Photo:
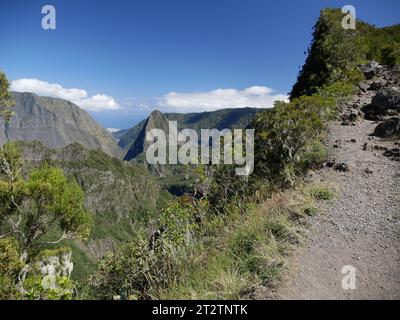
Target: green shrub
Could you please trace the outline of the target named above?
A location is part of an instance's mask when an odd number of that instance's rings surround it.
[[[146,231],[138,231],[135,240],[131,243],[124,246],[114,254],[109,254],[100,259],[97,265],[95,273],[90,278],[89,285],[95,296],[102,298],[110,299],[114,296],[120,296],[123,300],[130,296],[142,299],[151,297],[157,292],[161,291],[179,278],[184,273],[187,256],[190,252],[189,248],[199,229],[199,224],[207,209],[207,203],[203,201],[196,201],[188,196],[184,196],[161,211],[157,221],[155,230],[149,238]]]
[[[156,258],[154,252],[149,249],[148,241],[140,234],[134,242],[123,247],[115,254],[110,253],[102,257],[97,264],[96,272],[90,277],[89,282],[92,289],[96,297],[106,299],[111,299],[116,295],[144,295],[150,284],[153,278],[152,270],[154,267]]]
[[[304,96],[289,103],[277,102],[274,109],[268,112],[262,113],[256,118],[254,123],[256,132],[255,139],[255,165],[254,176],[261,178],[266,178],[270,181],[282,185],[293,185],[296,172],[300,162],[302,153],[306,152],[309,144],[314,142],[316,138],[321,136],[325,127],[327,121],[331,119],[333,103],[332,99],[324,99],[319,96]]]
[[[334,197],[334,193],[326,187],[324,186],[313,186],[309,191],[311,196],[316,200],[330,200]]]
[[[313,216],[317,214],[318,214],[319,211],[318,208],[311,206],[309,207],[305,207],[303,210],[304,214],[308,216]]]
[[[18,244],[16,240],[12,238],[5,238],[0,240],[0,300],[13,299],[17,297],[18,293],[16,289],[16,283],[18,275],[22,268],[23,264],[20,260],[20,254]]]
[[[45,284],[45,279],[39,275],[35,275],[27,278],[23,283],[24,292],[22,295],[22,299],[35,300],[70,300],[74,298],[75,285],[72,280],[67,277],[56,277],[55,282],[56,289],[48,288]]]
[[[299,164],[302,171],[306,171],[308,169],[316,169],[320,168],[322,164],[326,161],[328,154],[328,150],[320,141],[316,141],[306,146],[299,156]]]
[[[381,62],[386,65],[390,66],[394,66],[400,64],[400,44],[398,44],[391,46],[387,46],[381,49]]]

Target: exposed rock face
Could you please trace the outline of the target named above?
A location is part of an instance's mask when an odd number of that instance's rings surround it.
[[[68,249],[60,248],[62,249],[49,250],[45,250],[45,253],[36,261],[26,265],[23,269],[21,273],[20,277],[22,281],[20,284],[22,291],[24,291],[22,283],[27,277],[31,276],[40,275],[42,281],[41,283],[44,289],[50,289],[54,290],[59,289],[59,285],[57,283],[57,279],[61,277],[65,277],[70,278],[72,272],[74,267],[72,260],[72,252]]]
[[[138,134],[137,137],[125,156],[124,160],[128,161],[138,159],[143,163],[147,164],[149,171],[153,174],[157,176],[164,176],[167,174],[168,170],[166,166],[161,164],[153,165],[148,165],[145,159],[145,153],[151,142],[146,141],[146,136],[149,131],[153,129],[161,129],[165,133],[167,140],[169,133],[169,126],[168,119],[159,111],[155,109],[146,120]]]
[[[58,255],[54,255],[46,257],[41,260],[36,264],[41,273],[43,277],[48,276],[54,279],[61,276],[70,277],[73,270],[73,263],[71,260],[72,253],[70,251],[64,252]]]
[[[51,148],[57,148],[64,147],[72,143],[77,142],[89,149],[99,149],[111,156],[116,157],[121,157],[121,152],[116,141],[109,132],[96,123],[87,112],[70,102],[60,99],[45,97],[41,97],[31,93],[13,93],[13,98],[16,104],[13,110],[16,114],[12,119],[7,129],[1,119],[0,122],[0,144],[4,144],[7,140],[7,135],[11,141],[32,141],[36,140]]]
[[[159,110],[154,110],[147,119],[139,133],[136,139],[127,153],[124,159],[125,160],[129,161],[135,158],[140,154],[146,151],[147,147],[149,146],[150,142],[146,142],[146,136],[147,132],[153,129],[160,129],[164,131],[168,135],[169,128],[168,124],[168,120]]]
[[[375,129],[373,135],[378,137],[385,138],[400,137],[400,117],[393,117],[388,120],[379,124]]]

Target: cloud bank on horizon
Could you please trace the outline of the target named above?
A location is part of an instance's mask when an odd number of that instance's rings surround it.
[[[234,89],[218,89],[206,92],[184,93],[170,92],[159,99],[158,104],[159,108],[177,109],[175,110],[185,112],[196,111],[211,111],[228,108],[241,108],[245,107],[260,108],[272,108],[276,100],[288,101],[288,96],[283,94],[276,93],[273,89],[263,86],[253,86],[242,90]]]
[[[110,96],[102,94],[97,94],[90,97],[86,91],[82,89],[72,88],[68,89],[63,87],[59,84],[54,83],[50,83],[36,79],[17,79],[19,80],[12,81],[10,89],[17,92],[30,92],[42,96],[47,96],[57,98],[59,98],[70,101],[74,103],[83,109],[93,111],[112,110],[116,110],[120,109],[120,105]]]
[[[260,108],[272,108],[275,101],[279,100],[284,101],[288,101],[288,95],[278,93],[266,86],[252,86],[241,90],[229,88],[224,90],[220,88],[212,91],[186,93],[170,92],[158,98],[152,98],[150,104],[161,110],[181,112],[190,112],[211,111],[228,108],[241,108],[245,107]],[[143,109],[143,104],[137,105],[120,105],[113,97],[103,94],[97,94],[90,97],[85,89],[73,88],[65,88],[60,84],[43,81],[32,78],[30,79],[20,79],[12,81],[11,86],[11,91],[22,92],[31,92],[43,96],[47,96],[64,99],[72,102],[86,110],[97,112],[102,111],[119,110],[122,108],[134,110],[136,108]],[[147,109],[153,109],[148,106]]]

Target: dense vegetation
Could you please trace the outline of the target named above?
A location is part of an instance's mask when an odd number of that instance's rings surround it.
[[[324,185],[305,185],[301,178],[310,170],[319,168],[326,158],[327,152],[322,143],[327,123],[336,117],[338,105],[354,92],[356,83],[363,78],[356,65],[374,59],[387,64],[398,64],[399,26],[382,29],[378,29],[358,21],[357,30],[342,30],[341,25],[342,15],[339,10],[323,10],[315,27],[313,40],[308,57],[293,89],[290,103],[277,102],[273,109],[256,114],[250,125],[256,129],[255,146],[255,171],[249,178],[236,177],[233,166],[199,166],[190,169],[191,182],[199,193],[166,200],[155,210],[143,210],[143,214],[130,217],[114,216],[118,221],[128,222],[128,230],[134,230],[134,238],[114,252],[109,252],[98,260],[96,268],[79,292],[81,298],[120,299],[149,299],[178,298],[183,299],[204,298],[236,299],[251,297],[256,287],[273,284],[279,278],[287,252],[302,239],[302,225],[304,218],[318,212],[318,201],[329,201],[335,194]],[[0,297],[13,297],[14,280],[21,267],[17,258],[20,254],[19,242],[15,239],[8,238],[0,242],[0,255],[5,264],[0,264],[2,290]],[[117,170],[123,170],[122,176],[137,169],[122,167],[120,163],[105,159],[99,153],[84,158],[85,168],[109,170],[117,174]],[[75,174],[82,164],[82,160],[74,162],[51,161],[51,164]],[[186,122],[201,123],[207,120],[196,114],[195,119],[187,118]],[[112,225],[112,218],[106,214],[100,224]],[[101,225],[95,225],[94,234],[101,232]],[[71,184],[60,175],[57,179]],[[85,186],[89,188],[93,181],[89,181]]]
[[[24,163],[24,172],[39,168],[44,164],[53,167],[60,168],[69,179],[74,179],[83,191],[85,195],[84,206],[90,212],[93,221],[90,235],[87,240],[78,242],[69,240],[58,246],[67,245],[72,249],[72,257],[75,265],[72,275],[73,279],[83,281],[93,272],[96,260],[106,252],[123,244],[131,241],[135,238],[138,224],[146,224],[148,218],[156,213],[158,209],[164,206],[173,197],[166,191],[161,189],[155,177],[151,176],[144,166],[135,164],[129,164],[117,159],[113,158],[98,150],[89,150],[78,144],[74,144],[58,149],[51,149],[38,142],[21,142],[15,143],[23,153]]]
[[[110,298],[116,295],[121,298],[239,298],[250,294],[255,286],[269,284],[278,278],[286,251],[301,238],[301,217],[317,213],[314,201],[328,201],[334,194],[323,186],[298,187],[302,177],[308,170],[318,168],[326,158],[327,152],[321,142],[324,137],[326,125],[336,114],[336,107],[355,91],[355,85],[364,77],[356,65],[372,59],[388,64],[398,63],[399,26],[382,29],[377,29],[359,21],[356,31],[341,29],[342,15],[339,10],[323,10],[316,25],[309,55],[293,89],[290,103],[277,102],[274,109],[258,114],[252,124],[256,131],[255,168],[253,175],[248,179],[241,179],[235,176],[233,168],[226,166],[198,169],[204,171],[199,176],[205,192],[201,200],[188,197],[164,210],[157,220],[157,230],[151,238],[142,237],[116,254],[100,260],[98,271],[93,276],[91,282],[92,289],[103,298]]]
[[[355,30],[349,29],[347,30],[343,29],[341,23],[343,15],[339,9],[326,9],[321,12],[321,15],[314,28],[312,43],[308,51],[308,56],[302,69],[299,74],[298,79],[291,92],[291,99],[305,95],[313,94],[322,86],[331,84],[337,81],[344,81],[354,83],[361,79],[361,75],[356,66],[373,60],[386,65],[391,65],[400,64],[400,25],[396,25],[380,29],[361,21],[357,21]]]

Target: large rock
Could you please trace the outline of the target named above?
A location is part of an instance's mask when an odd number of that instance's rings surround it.
[[[379,113],[383,113],[390,109],[398,111],[400,110],[400,90],[396,88],[389,88],[387,89],[382,89],[378,91],[374,98],[372,100],[371,104]]]
[[[400,148],[395,148],[385,151],[383,155],[391,159],[391,160],[400,161]]]
[[[388,120],[380,124],[376,127],[374,132],[373,135],[378,137],[385,138],[400,137],[400,117],[393,117]]]
[[[383,88],[387,85],[387,80],[383,79],[384,78],[380,78],[375,81],[372,82],[368,89],[371,90],[375,91],[379,90]]]
[[[74,265],[72,261],[72,254],[70,249],[64,248],[59,249],[51,250],[45,250],[39,254],[39,258],[35,261],[24,266],[21,272],[20,277],[21,281],[19,285],[21,292],[24,293],[25,291],[23,287],[25,279],[31,277],[40,277],[43,289],[50,290],[57,290],[62,289],[57,281],[61,277],[70,278]],[[67,289],[67,292],[72,293],[72,289]]]
[[[7,128],[2,120],[0,120],[0,145],[4,144],[7,140],[7,134],[11,141],[38,141],[51,148],[60,148],[76,142],[89,149],[98,149],[114,157],[122,158],[122,152],[118,146],[116,141],[109,132],[96,123],[88,113],[69,101],[53,98],[43,97],[30,93],[13,93],[13,98],[16,104],[13,108],[15,114]]]
[[[363,110],[367,119],[374,120],[382,120],[382,116],[389,115],[394,116],[392,115],[400,114],[400,90],[395,87],[387,88],[379,90],[372,100],[371,104],[364,107]]]
[[[367,80],[371,79],[379,73],[382,68],[382,66],[378,63],[376,61],[372,61],[368,63],[367,64],[360,67],[361,71],[363,72],[365,77]]]

